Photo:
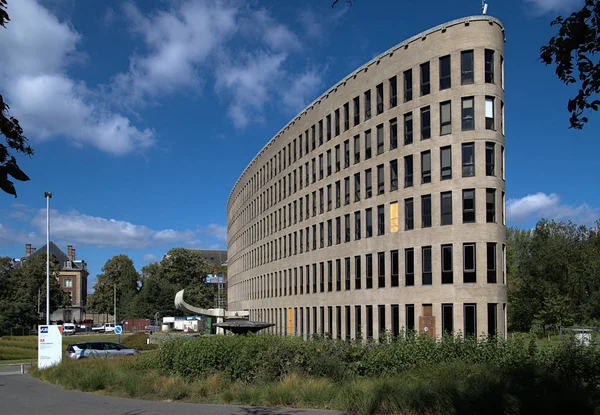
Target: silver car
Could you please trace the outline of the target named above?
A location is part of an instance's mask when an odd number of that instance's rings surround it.
[[[84,342],[71,345],[69,345],[66,351],[66,357],[73,359],[92,358],[103,358],[127,356],[137,356],[140,352],[126,347],[113,342]]]

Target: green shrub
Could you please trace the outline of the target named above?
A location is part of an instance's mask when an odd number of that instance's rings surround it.
[[[124,338],[121,344],[126,347],[138,350],[153,350],[158,348],[158,345],[152,344],[147,344],[147,342],[149,335],[145,333],[141,332],[137,332],[128,336]]]

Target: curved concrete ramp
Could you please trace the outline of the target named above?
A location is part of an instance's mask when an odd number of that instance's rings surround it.
[[[184,295],[184,289],[176,293],[174,302],[176,309],[195,315],[203,315],[219,317],[223,317],[225,311],[221,309],[204,309],[192,306],[185,302],[183,297]]]

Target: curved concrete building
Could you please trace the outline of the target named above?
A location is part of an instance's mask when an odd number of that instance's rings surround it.
[[[228,199],[228,309],[249,311],[251,320],[273,322],[272,332],[306,336],[315,333],[328,333],[334,338],[378,338],[385,330],[395,334],[404,328],[419,330],[437,337],[445,331],[476,335],[506,332],[504,113],[504,29],[498,20],[489,16],[472,16],[442,24],[400,43],[353,72],[313,102],[272,138],[242,173]]]

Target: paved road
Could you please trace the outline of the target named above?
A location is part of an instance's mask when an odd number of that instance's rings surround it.
[[[181,415],[203,414],[212,415],[341,415],[341,412],[292,409],[285,409],[258,407],[242,407],[226,405],[212,405],[146,401],[102,396],[81,392],[70,391],[46,384],[28,375],[0,376],[0,413],[8,415],[28,415],[33,414],[56,415]]]

